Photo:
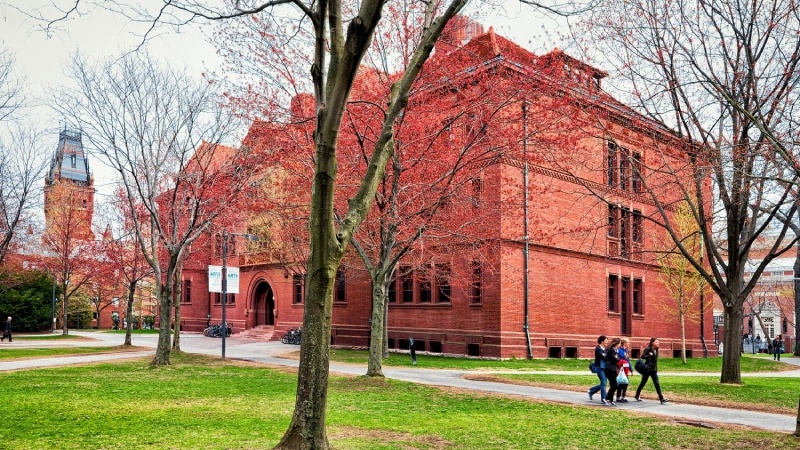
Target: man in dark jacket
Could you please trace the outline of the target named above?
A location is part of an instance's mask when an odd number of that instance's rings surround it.
[[[781,335],[777,335],[775,339],[772,341],[773,359],[779,361],[780,361],[780,357],[783,350],[783,344]]]
[[[9,315],[5,323],[4,329],[4,333],[1,340],[0,341],[4,341],[4,340],[7,336],[10,342],[12,342],[12,336],[11,332],[12,328],[12,317],[10,316]]]

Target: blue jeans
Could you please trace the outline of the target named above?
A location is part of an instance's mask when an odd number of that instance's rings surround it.
[[[600,380],[600,384],[592,387],[589,390],[589,395],[593,395],[599,391],[601,394],[601,398],[606,399],[606,385],[607,381],[604,369],[600,369],[596,374]]]

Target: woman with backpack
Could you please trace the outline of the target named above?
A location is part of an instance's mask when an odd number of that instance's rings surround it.
[[[619,368],[617,364],[621,361],[618,351],[618,347],[621,341],[620,338],[614,338],[606,349],[605,369],[605,375],[609,384],[609,388],[605,399],[608,406],[618,406],[614,401],[616,391],[618,387],[617,377]]]
[[[643,388],[646,384],[649,378],[653,378],[653,383],[661,403],[665,404],[669,402],[662,394],[657,372],[658,370],[657,366],[659,342],[658,338],[653,337],[650,340],[648,345],[643,352],[641,359],[643,360],[645,367],[643,371],[640,371],[642,378],[636,392],[635,399],[637,402],[642,401],[640,398],[640,394]]]

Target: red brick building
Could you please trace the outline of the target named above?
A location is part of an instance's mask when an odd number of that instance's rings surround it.
[[[629,336],[635,357],[651,336],[660,337],[665,356],[679,349],[679,324],[668,308],[672,300],[659,279],[653,256],[659,231],[646,218],[656,216],[655,205],[644,192],[645,181],[664,175],[648,171],[666,160],[681,161],[685,144],[664,126],[641,117],[603,91],[601,83],[606,74],[557,50],[538,57],[491,31],[479,34],[460,49],[437,58],[459,60],[461,87],[523,79],[530,92],[504,110],[508,134],[519,133],[516,155],[539,155],[527,165],[513,155],[484,166],[473,194],[481,204],[498,205],[498,212],[482,224],[491,233],[480,259],[467,252],[448,252],[437,257],[446,276],[429,279],[401,264],[389,295],[388,330],[389,348],[407,349],[411,337],[418,351],[489,357],[591,357],[598,335]],[[235,238],[226,264],[240,267],[240,293],[228,297],[226,315],[234,334],[255,329],[274,330],[273,339],[302,324],[304,292],[302,273],[291,271],[266,249],[250,247],[242,238]],[[343,272],[334,294],[331,344],[363,347],[368,345],[371,293],[369,277],[352,262]],[[181,301],[181,329],[196,332],[221,319],[221,295],[208,293],[207,264],[220,265],[218,246],[209,241],[205,252],[196,248],[184,265]],[[555,151],[528,143],[524,129],[553,115],[541,97],[566,99],[572,111],[569,125],[546,132],[552,136],[569,135]],[[701,322],[687,324],[687,350],[692,357],[703,354],[703,340],[714,339],[711,304],[700,313]],[[464,92],[453,90],[437,91],[437,95],[458,97]],[[237,231],[246,232],[249,224],[243,222]],[[669,202],[669,188],[661,194]],[[526,217],[532,228],[525,230]]]

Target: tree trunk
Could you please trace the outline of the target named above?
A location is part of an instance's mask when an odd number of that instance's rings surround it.
[[[680,317],[680,321],[681,343],[681,352],[682,362],[684,365],[687,364],[686,353],[686,336],[685,317],[685,313],[681,310]]]
[[[798,412],[796,418],[796,427],[794,435],[800,437],[800,400],[799,398],[798,405]]]
[[[385,328],[384,323],[387,287],[387,275],[385,274],[372,281],[372,310],[370,324],[370,341],[368,367],[366,375],[374,377],[378,376],[382,377],[382,363],[384,348],[384,344]]]
[[[723,361],[720,383],[741,384],[741,373],[740,364],[742,345],[742,309],[729,306],[724,306],[724,319],[725,327]],[[728,300],[723,299],[723,304]]]
[[[68,335],[68,300],[69,298],[67,292],[68,285],[65,282],[62,286],[63,290],[62,313],[62,335]]]
[[[98,304],[95,307],[96,312],[97,320],[96,328],[99,330],[102,329],[101,326],[101,311]]]
[[[334,206],[335,181],[337,172],[336,149],[336,139],[337,123],[335,129],[322,130],[316,147],[317,161],[311,196],[311,211],[309,223],[310,251],[307,265],[306,292],[295,410],[289,427],[275,449],[307,449],[324,450],[330,448],[325,427],[329,370],[329,345],[331,333],[332,299],[336,273],[349,238],[338,234],[335,229]],[[326,121],[323,117],[317,117],[320,122]]]
[[[180,351],[180,340],[181,318],[180,311],[181,285],[180,278],[181,280],[182,267],[179,267],[177,271],[174,279],[172,297],[175,311],[174,330],[172,345],[172,351]]]
[[[131,318],[132,318],[133,305],[135,297],[135,290],[137,283],[134,281],[129,284],[128,291],[128,298],[127,302],[126,313],[128,318],[124,346],[132,346],[131,336],[132,322]]]
[[[306,291],[300,361],[298,372],[298,382],[294,414],[288,429],[275,449],[330,449],[325,427],[329,366],[329,344],[331,328],[332,297],[337,261],[329,262],[327,266],[318,267],[319,259],[312,254],[309,263],[308,283]]]
[[[388,359],[390,356],[388,349],[388,297],[386,297],[384,301],[384,307],[383,312],[384,310],[383,321],[383,346],[382,355],[384,359]]]
[[[155,355],[151,365],[157,366],[170,364],[171,339],[172,313],[172,301],[173,297],[172,292],[177,269],[178,255],[171,255],[167,269],[166,276],[162,283],[160,276],[157,272],[154,276],[156,280],[156,287],[158,292],[160,317],[159,337]]]
[[[795,344],[793,349],[791,349],[794,356],[800,356],[800,322],[797,320],[800,319],[800,246],[800,242],[797,243],[797,252],[794,267],[794,299],[795,321]]]

